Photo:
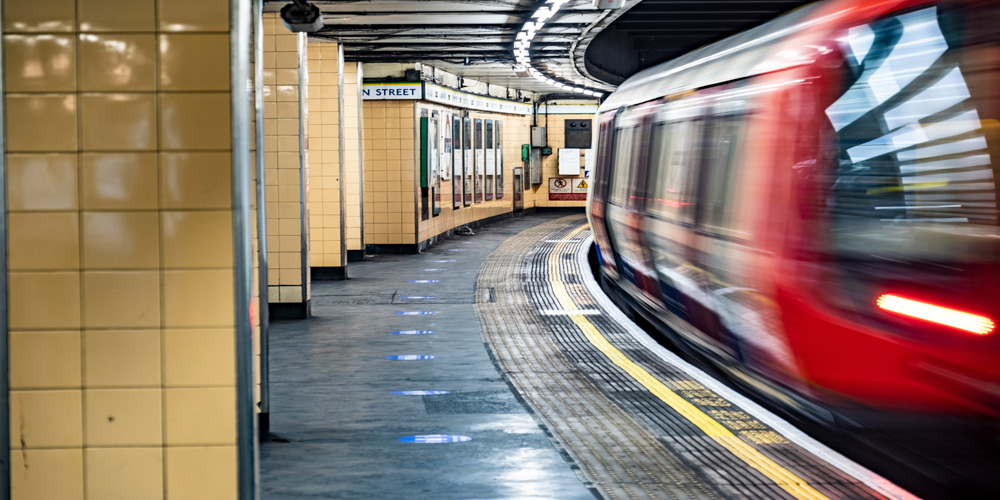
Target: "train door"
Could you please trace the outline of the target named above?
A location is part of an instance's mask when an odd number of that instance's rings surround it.
[[[650,129],[650,166],[648,199],[642,210],[648,247],[659,284],[664,307],[671,315],[663,318],[670,326],[702,345],[714,348],[704,337],[700,330],[704,323],[701,319],[709,312],[707,300],[697,283],[699,275],[692,263],[691,242],[694,236],[696,189],[695,181],[701,161],[700,143],[704,124],[702,118],[703,106],[693,105],[682,100],[662,106],[654,117]]]
[[[611,168],[611,160],[613,156],[615,110],[601,115],[599,119],[599,132],[596,137],[597,158],[592,175],[592,185],[588,198],[587,209],[597,251],[597,256],[604,273],[612,279],[617,279],[619,275],[619,265],[612,249],[606,218],[606,208]]]
[[[607,213],[614,249],[620,257],[624,276],[638,289],[643,299],[657,306],[661,303],[658,281],[646,248],[642,220],[639,214],[646,196],[646,171],[648,163],[649,132],[654,105],[644,105],[622,114],[616,125],[615,150],[611,174],[611,194]]]

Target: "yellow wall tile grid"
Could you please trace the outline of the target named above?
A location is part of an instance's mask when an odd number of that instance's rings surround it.
[[[236,499],[237,493],[234,300],[228,0],[50,0],[4,0],[3,39],[7,136],[9,248],[11,455],[12,492],[15,500],[95,500],[113,498],[164,500],[186,498]]]
[[[415,132],[414,101],[363,101],[364,145],[364,237],[366,245],[387,245],[414,244],[418,242],[416,232],[416,201],[415,196],[417,167],[414,136]]]
[[[303,315],[307,314],[310,295],[310,277],[308,272],[309,246],[309,225],[303,221],[300,209],[303,189],[300,179],[299,110],[299,91],[308,93],[308,87],[299,89],[298,39],[302,34],[295,34],[287,30],[276,13],[265,13],[263,21],[264,52],[263,65],[265,141],[264,147],[265,167],[268,258],[268,302],[272,304],[299,304],[297,310]],[[306,156],[304,179],[308,179],[309,155],[307,150],[301,153]],[[313,112],[313,120],[322,120],[322,112]],[[309,116],[304,119],[308,133]],[[306,222],[310,218],[307,209]]]
[[[310,265],[314,267],[343,267],[347,257],[341,253],[340,177],[341,173],[339,144],[341,127],[339,121],[340,89],[338,85],[338,47],[335,42],[311,40],[309,44],[309,99],[308,103],[310,116],[308,134],[310,139],[309,164]]]
[[[582,119],[595,120],[595,114],[552,114],[547,117],[539,116],[539,125],[546,126],[548,144],[552,148],[553,154],[542,157],[542,185],[532,187],[532,196],[536,207],[582,207],[586,206],[586,201],[561,201],[549,199],[549,178],[561,177],[558,172],[558,151],[565,145],[565,120]],[[583,154],[581,153],[581,175],[582,177]]]

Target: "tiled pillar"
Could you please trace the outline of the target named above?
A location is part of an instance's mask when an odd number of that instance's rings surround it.
[[[359,86],[361,67],[361,62],[345,62],[344,67],[343,86],[344,122],[342,129],[345,137],[344,143],[345,147],[344,156],[345,166],[346,244],[349,260],[363,260],[364,248],[362,202],[363,193],[362,142],[363,135],[361,102],[359,94]]]
[[[364,124],[364,227],[366,244],[378,246],[397,246],[416,250],[416,213],[415,196],[416,168],[414,130],[414,105],[412,101],[371,100],[363,102]]]
[[[310,194],[309,198],[310,226],[311,274],[318,279],[346,279],[346,255],[342,255],[340,196],[340,128],[339,115],[340,89],[338,85],[338,46],[336,42],[321,40],[311,40],[309,44],[309,98],[308,102],[311,119],[309,125],[310,149]]]
[[[236,499],[237,489],[233,219],[230,108],[230,2],[226,0],[3,0],[6,148],[9,248],[11,472],[13,499]]]
[[[300,127],[299,96],[299,37],[305,35],[290,33],[275,13],[265,13],[263,22],[264,48],[263,64],[265,107],[265,177],[267,188],[268,287],[271,319],[309,317],[310,279],[308,271],[308,212],[304,219],[302,213],[303,193],[308,194],[302,181],[308,179],[308,150],[300,151],[300,128],[304,134],[309,127]],[[300,153],[305,161],[300,166]],[[301,122],[307,122],[307,116]]]

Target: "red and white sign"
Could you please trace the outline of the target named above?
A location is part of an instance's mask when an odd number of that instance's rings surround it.
[[[563,177],[558,177],[554,178],[549,178],[549,201],[585,201],[587,198],[588,180],[583,178]]]

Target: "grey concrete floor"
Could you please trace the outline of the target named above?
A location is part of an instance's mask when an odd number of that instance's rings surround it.
[[[271,329],[271,432],[287,442],[264,442],[261,447],[261,482],[264,500],[346,499],[521,500],[591,500],[595,498],[504,382],[484,346],[474,308],[475,282],[480,265],[488,254],[511,235],[565,214],[540,214],[506,220],[477,230],[475,236],[457,236],[416,255],[378,255],[369,261],[349,264],[350,280],[338,282],[313,282],[312,320],[275,322]],[[399,442],[400,437],[439,434],[471,436],[468,442],[424,444]],[[394,395],[392,391],[447,390],[447,395],[416,396]],[[385,357],[402,354],[435,355],[435,360],[390,360]],[[401,335],[389,333],[401,330],[434,330],[429,335]],[[430,311],[435,314],[399,316],[398,312]],[[413,280],[441,280],[436,283],[409,283]]]

